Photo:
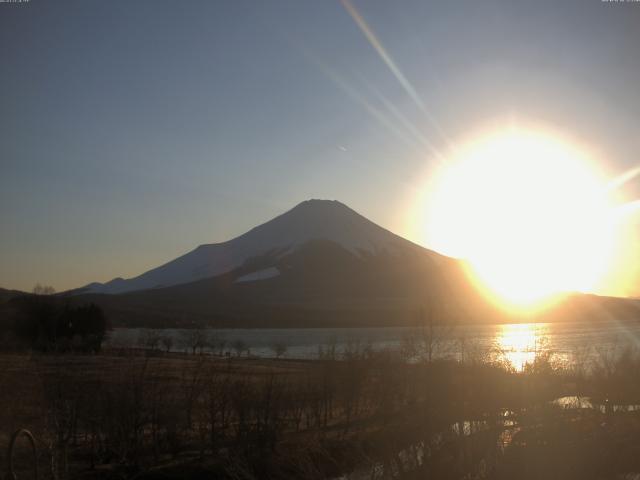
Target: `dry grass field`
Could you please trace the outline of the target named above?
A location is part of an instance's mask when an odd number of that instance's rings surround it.
[[[5,452],[12,432],[25,427],[35,434],[40,478],[227,478],[231,479],[354,478],[582,478],[613,478],[640,471],[637,442],[640,431],[640,383],[634,377],[639,358],[629,353],[603,363],[589,373],[566,369],[543,357],[519,373],[503,365],[477,360],[414,363],[387,352],[354,351],[338,359],[305,361],[188,355],[125,350],[96,355],[3,353],[0,357],[1,410],[0,451]],[[25,439],[18,440],[14,454],[17,478],[31,478],[34,465]]]

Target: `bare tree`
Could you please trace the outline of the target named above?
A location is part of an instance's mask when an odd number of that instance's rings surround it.
[[[274,342],[270,347],[276,358],[280,358],[281,357],[285,354],[287,350],[287,346],[285,343],[281,342]]]
[[[244,351],[245,352],[247,350],[247,346],[246,342],[241,339],[237,339],[233,341],[232,346],[232,347],[236,353],[237,356],[240,357]]]
[[[337,338],[332,336],[332,337],[328,338],[325,345],[318,345],[318,359],[325,360],[337,360]]]
[[[140,334],[138,340],[138,345],[151,351],[157,350],[161,342],[162,338],[158,330],[152,329],[148,330],[143,330]]]
[[[46,429],[49,438],[48,445],[51,455],[51,471],[54,478],[67,478],[69,469],[69,445],[74,436],[77,419],[79,404],[81,400],[82,392],[71,365],[64,359],[60,364],[45,372],[39,372],[44,386],[44,397],[46,408]]]
[[[193,426],[193,415],[197,401],[205,386],[205,379],[207,371],[206,364],[207,358],[200,358],[192,362],[188,362],[183,369],[181,377],[181,385],[180,389],[182,394],[183,408],[186,415],[186,425],[188,430],[191,430]]]
[[[55,293],[55,289],[51,286],[42,285],[38,282],[34,287],[32,292],[36,295],[51,295]]]
[[[169,334],[164,334],[160,339],[161,344],[162,344],[165,349],[166,353],[170,352],[173,345],[173,337]]]
[[[412,349],[413,358],[420,361],[430,363],[437,357],[443,354],[443,346],[451,338],[451,327],[446,327],[436,324],[437,319],[435,306],[431,305],[427,310],[421,309],[419,314],[417,331],[412,334],[408,343]]]
[[[201,355],[208,344],[208,334],[206,330],[202,328],[193,328],[184,330],[181,335],[182,337],[182,341],[188,349],[190,349],[193,355],[195,355],[199,349]]]
[[[213,345],[213,347],[218,353],[218,355],[223,356],[224,354],[225,348],[227,345],[227,341],[223,338],[218,336]]]

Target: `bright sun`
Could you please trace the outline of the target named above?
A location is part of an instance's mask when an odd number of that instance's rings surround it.
[[[459,150],[457,155],[437,174],[428,190],[426,219],[429,246],[438,251],[467,260],[471,276],[486,292],[503,306],[519,309],[536,307],[546,303],[561,292],[591,290],[605,272],[611,260],[615,234],[611,213],[612,205],[605,182],[581,152],[560,141],[542,134],[514,130],[486,137]]]

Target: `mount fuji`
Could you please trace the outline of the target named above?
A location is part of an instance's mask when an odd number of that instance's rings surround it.
[[[333,242],[356,256],[386,254],[398,254],[408,251],[424,251],[436,261],[446,258],[436,253],[427,250],[375,224],[340,202],[324,200],[307,200],[285,213],[227,242],[201,245],[180,257],[131,279],[116,278],[106,283],[92,283],[80,290],[84,293],[101,293],[114,294],[167,287],[197,281],[226,273],[243,266],[250,269],[249,264],[254,260],[266,256],[275,261],[298,250],[313,241],[324,241]],[[237,281],[256,281],[277,276],[280,272],[273,264],[249,273]]]
[[[162,326],[182,326],[196,323],[220,326],[305,326],[390,325],[415,322],[420,313],[438,303],[441,318],[445,309],[452,315],[453,307],[479,302],[477,293],[468,281],[460,262],[415,244],[377,225],[338,201],[308,200],[277,217],[227,242],[202,245],[184,255],[130,279],[119,278],[103,284],[95,283],[63,294],[73,300],[94,302],[104,307],[115,325]]]

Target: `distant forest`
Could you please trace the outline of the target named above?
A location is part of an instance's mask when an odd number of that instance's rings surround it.
[[[66,299],[51,295],[52,291],[36,288],[34,294],[17,295],[2,304],[0,322],[0,344],[4,349],[13,350],[26,348],[42,352],[98,352],[108,332],[109,324],[102,308],[93,303],[72,304]]]

